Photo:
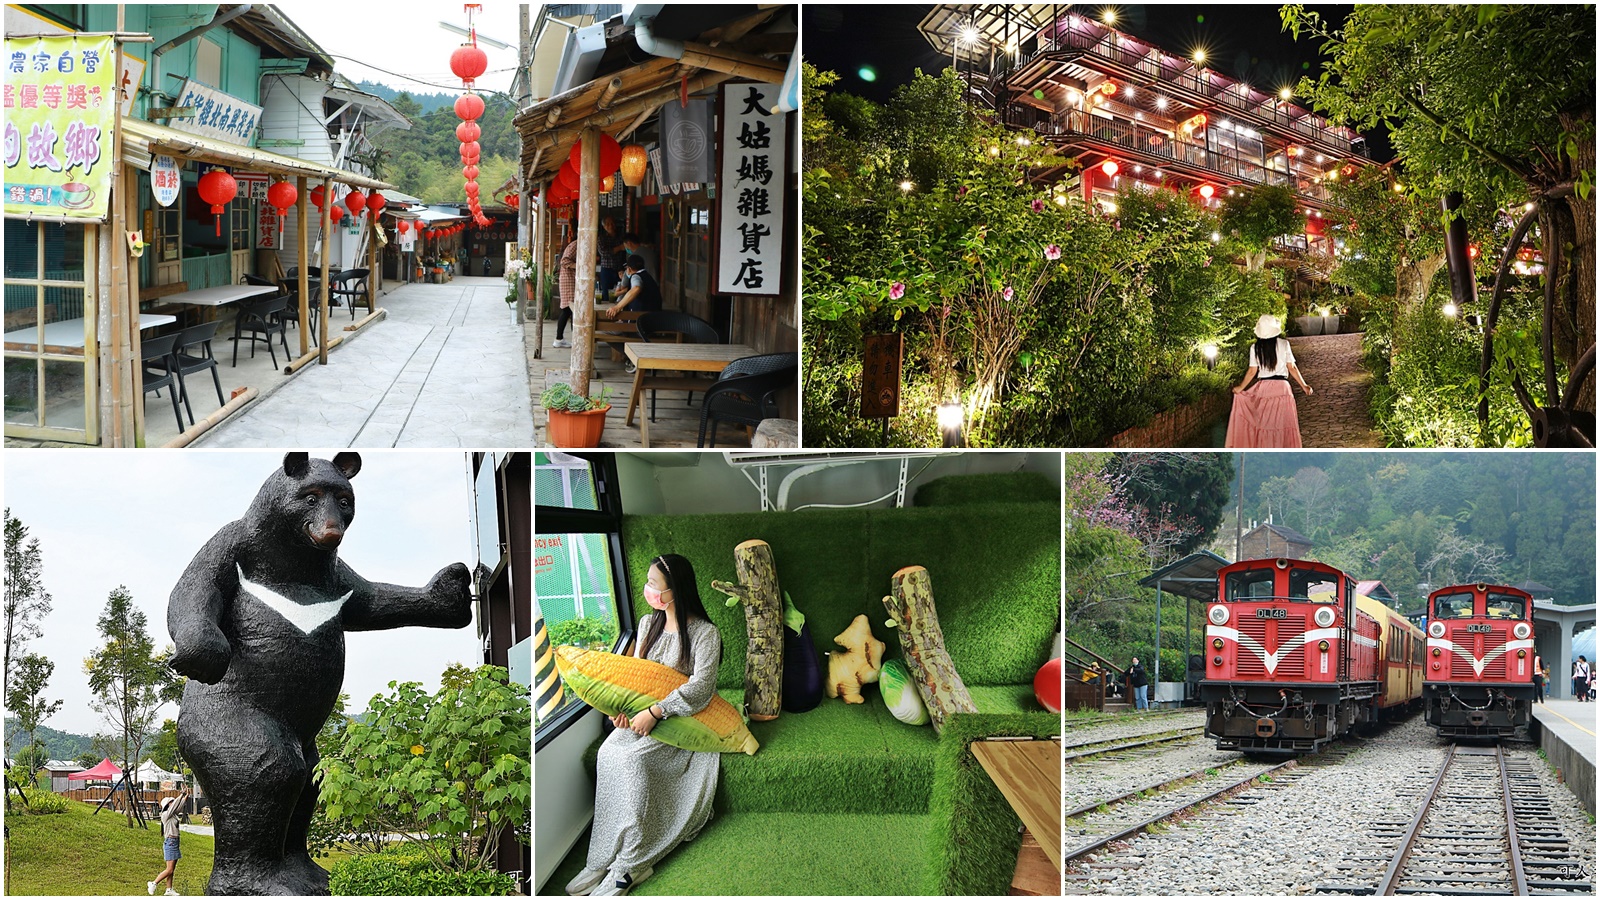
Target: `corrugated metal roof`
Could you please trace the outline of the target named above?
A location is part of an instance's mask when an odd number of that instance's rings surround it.
[[[243,167],[253,171],[306,177],[315,180],[331,179],[342,184],[363,188],[389,189],[395,186],[352,171],[313,163],[255,148],[206,138],[132,117],[124,117],[120,121],[125,146],[131,142],[143,143],[150,152],[224,165]]]

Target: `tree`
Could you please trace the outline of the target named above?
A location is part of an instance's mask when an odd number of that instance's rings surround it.
[[[166,702],[176,702],[181,696],[182,683],[167,666],[168,653],[156,654],[148,632],[146,615],[134,606],[132,596],[123,585],[110,592],[107,604],[98,621],[98,630],[105,643],[83,663],[95,699],[91,704],[112,728],[113,756],[128,774],[135,770],[159,710]],[[128,826],[133,826],[133,811],[131,803],[128,809]]]
[[[510,683],[505,667],[482,666],[473,671],[454,665],[442,675],[440,691],[429,697],[417,683],[389,683],[393,693],[372,698],[366,722],[350,721],[339,749],[318,762],[322,802],[333,820],[347,819],[357,827],[396,833],[422,851],[439,870],[480,871],[492,865],[499,842],[509,836],[526,844],[531,837],[523,831],[531,810],[531,709],[527,687]]]
[[[324,857],[337,848],[360,853],[379,853],[386,845],[384,832],[379,819],[363,820],[359,826],[343,807],[339,807],[340,815],[333,815],[334,806],[325,800],[315,807],[307,833],[307,851],[314,857]],[[341,693],[337,699],[333,711],[317,734],[316,741],[319,759],[325,760],[339,757],[352,720],[346,712],[349,695]],[[415,816],[409,826],[401,825],[409,831],[415,829]]]
[[[1234,234],[1245,251],[1246,271],[1258,271],[1262,269],[1275,239],[1284,235],[1296,234],[1304,229],[1304,218],[1300,213],[1293,193],[1283,185],[1263,185],[1252,188],[1237,189],[1222,200],[1221,225],[1224,230]]]
[[[184,763],[178,746],[176,730],[177,724],[174,719],[168,718],[163,721],[159,730],[155,735],[146,756],[159,767],[171,772],[183,774]]]
[[[1416,192],[1397,192],[1391,188],[1392,174],[1385,168],[1358,168],[1354,173],[1329,182],[1329,190],[1339,208],[1328,213],[1334,230],[1342,234],[1347,246],[1333,277],[1335,281],[1367,294],[1395,296],[1403,310],[1419,309],[1427,301],[1435,277],[1445,267],[1444,234],[1436,201],[1431,205]]]
[[[1592,5],[1373,5],[1356,7],[1337,32],[1300,4],[1288,4],[1280,10],[1285,30],[1322,39],[1327,62],[1317,79],[1303,78],[1298,89],[1334,120],[1363,131],[1384,124],[1407,172],[1412,187],[1434,197],[1456,190],[1494,209],[1549,197],[1538,218],[1545,260],[1561,259],[1552,273],[1558,299],[1552,324],[1556,356],[1570,368],[1595,341],[1595,232],[1594,183],[1595,17]],[[1594,412],[1594,395],[1591,381],[1580,396],[1579,409]]]
[[[0,695],[9,693],[14,658],[21,655],[29,641],[41,634],[41,621],[51,611],[51,599],[42,582],[42,551],[37,538],[30,539],[27,527],[5,508],[5,555],[6,575],[4,591],[4,684],[0,686]]]
[[[38,744],[37,730],[44,721],[60,710],[64,701],[58,700],[52,702],[45,699],[43,693],[55,668],[54,662],[40,655],[30,653],[20,658],[11,685],[6,694],[6,707],[15,717],[20,729],[29,734],[29,750],[33,756],[46,752]]]
[[[86,768],[91,768],[101,762],[106,756],[98,752],[90,750],[80,754],[75,761],[77,764]]]
[[[1223,453],[1130,453],[1113,455],[1105,470],[1115,486],[1113,491],[1146,510],[1146,522],[1183,523],[1184,536],[1172,544],[1169,556],[1176,558],[1206,544],[1221,522],[1229,503],[1229,488],[1234,472],[1232,455]]]
[[[18,753],[13,760],[16,765],[32,773],[45,766],[49,759],[48,750],[35,744],[31,744]]]

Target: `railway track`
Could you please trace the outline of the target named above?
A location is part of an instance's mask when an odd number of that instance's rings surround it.
[[[1189,727],[1182,727],[1159,732],[1065,745],[1063,749],[1064,760],[1069,764],[1082,759],[1127,751],[1135,751],[1147,748],[1155,748],[1165,744],[1203,737],[1204,725]]]
[[[1347,858],[1348,881],[1316,886],[1317,894],[1420,894],[1457,896],[1556,895],[1593,896],[1593,884],[1552,813],[1551,804],[1526,757],[1508,755],[1502,747],[1465,747],[1452,744],[1437,774],[1410,821],[1378,821],[1369,835],[1372,854]]]

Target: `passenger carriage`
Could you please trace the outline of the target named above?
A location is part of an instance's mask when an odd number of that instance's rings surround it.
[[[1518,727],[1528,725],[1535,689],[1533,683],[1535,652],[1532,619],[1532,596],[1516,587],[1482,584],[1445,587],[1429,595],[1424,696],[1427,723],[1436,726],[1441,736],[1487,738],[1509,737]]]

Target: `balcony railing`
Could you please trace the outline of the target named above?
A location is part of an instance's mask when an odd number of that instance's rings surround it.
[[[1059,137],[1086,137],[1099,143],[1124,149],[1137,161],[1160,166],[1164,161],[1181,163],[1206,170],[1227,178],[1258,184],[1282,185],[1303,197],[1325,202],[1331,199],[1327,189],[1311,177],[1272,168],[1255,161],[1210,150],[1203,146],[1175,139],[1162,132],[1139,123],[1093,115],[1079,110],[1068,110],[1053,115],[1024,104],[1010,104],[1004,111],[1004,123],[1013,127],[1030,129],[1044,136]]]

